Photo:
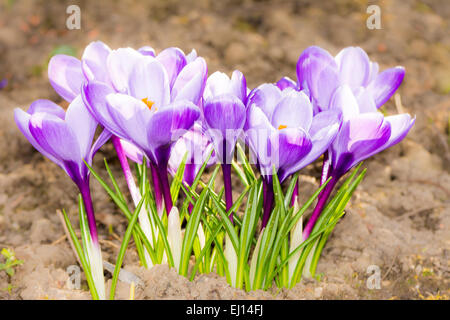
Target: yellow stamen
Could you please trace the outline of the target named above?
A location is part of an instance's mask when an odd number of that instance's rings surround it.
[[[288,127],[285,125],[279,125],[278,130],[282,130],[283,129]]]
[[[143,102],[147,105],[150,110],[151,110],[153,105],[154,105],[154,102],[147,99],[148,98],[143,98],[142,101]]]

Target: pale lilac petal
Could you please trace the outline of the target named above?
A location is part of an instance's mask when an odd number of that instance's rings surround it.
[[[330,110],[340,110],[342,114],[343,120],[346,121],[359,115],[360,114],[358,103],[351,89],[348,85],[343,85],[336,89],[330,102]]]
[[[194,49],[192,49],[190,53],[187,56],[186,54],[186,59],[187,63],[193,62],[198,56],[196,50]]]
[[[329,106],[330,100],[339,84],[339,75],[337,67],[333,59],[331,62],[329,59],[325,60],[318,59],[314,57],[304,61],[304,71],[303,78],[305,79],[306,87],[312,98],[317,105],[318,111],[328,110]]]
[[[99,123],[115,135],[122,137],[127,135],[122,129],[123,128],[118,127],[114,120],[111,116],[109,112],[109,107],[107,103],[106,98],[109,94],[115,93],[114,89],[107,85],[103,83],[97,82],[90,82],[83,85],[82,94],[83,101],[86,107],[95,119]]]
[[[29,124],[31,115],[21,109],[17,108],[14,111],[14,118],[17,125],[19,129],[22,133],[36,150],[37,150],[46,157],[57,164],[61,166],[62,165],[61,161],[54,156],[43,148],[40,145],[36,140],[31,133],[29,129]]]
[[[230,85],[230,92],[237,96],[245,105],[247,98],[247,86],[246,79],[242,72],[238,70],[234,70],[232,74]]]
[[[114,87],[118,92],[124,93],[128,92],[129,77],[132,70],[136,62],[140,60],[144,56],[137,51],[131,48],[121,48],[116,50],[112,50],[107,59],[107,65],[109,76]]]
[[[38,112],[52,114],[64,120],[66,114],[63,108],[53,102],[49,100],[43,99],[38,99],[31,104],[27,112],[27,113],[31,115]]]
[[[341,84],[346,84],[353,88],[366,85],[368,80],[370,76],[371,70],[370,62],[369,58],[364,50],[359,47],[347,47],[339,52],[335,59],[339,67],[339,78]]]
[[[225,73],[218,71],[216,71],[207,78],[206,84],[203,96],[204,99],[209,99],[222,94],[229,93],[230,93],[230,79]]]
[[[90,151],[88,158],[87,156],[87,160],[90,164],[91,163],[94,156],[99,149],[111,138],[112,134],[109,130],[105,129],[100,133],[100,134],[96,140],[93,144]]]
[[[292,128],[301,128],[307,132],[308,132],[312,122],[313,116],[313,108],[307,96],[302,92],[292,90],[289,94],[282,98],[275,108],[271,121],[273,126],[277,129],[285,127]]]
[[[381,107],[395,92],[398,88],[402,82],[405,74],[405,71],[403,67],[394,67],[386,70],[379,74],[374,81],[373,81],[367,86],[367,90],[370,91],[375,101],[377,108]]]
[[[154,103],[154,108],[160,108],[170,103],[170,86],[168,76],[163,65],[159,61],[154,58],[148,57],[143,57],[135,65],[130,74],[128,86],[130,95],[140,100],[145,99]]]
[[[389,123],[391,127],[391,134],[389,139],[385,146],[383,146],[383,150],[388,148],[398,143],[405,138],[408,133],[414,124],[415,122],[415,117],[413,118],[408,114],[400,114],[397,115],[385,117],[385,121]]]
[[[90,81],[94,80],[110,84],[109,76],[107,68],[107,59],[111,51],[111,50],[107,45],[100,41],[96,41],[90,43],[85,49],[81,60],[82,64],[82,69],[84,74],[86,78]]]
[[[141,54],[145,56],[149,56],[154,57],[156,56],[155,50],[152,47],[148,46],[144,46],[140,48],[139,47],[138,52]]]
[[[355,94],[358,104],[360,113],[375,112],[377,112],[377,107],[370,91],[362,87],[360,87]]]
[[[304,50],[300,56],[298,60],[296,70],[298,79],[299,89],[309,89],[308,82],[309,74],[314,73],[318,66],[328,66],[333,69],[337,70],[337,66],[333,56],[327,51],[319,47],[315,46],[311,46]],[[315,61],[315,63],[311,65],[311,61]],[[315,70],[311,70],[312,67]]]
[[[288,77],[283,77],[276,83],[277,87],[281,90],[283,90],[287,88],[297,89],[297,83]]]
[[[203,94],[206,82],[208,70],[207,67],[206,62],[202,57],[197,57],[195,60],[187,65],[183,69],[178,76],[172,89],[171,95],[172,101],[186,100],[190,101],[195,104],[199,104],[198,103]]]
[[[264,113],[268,119],[272,119],[272,115],[275,108],[282,96],[281,91],[276,85],[267,83],[261,85],[255,89],[250,92],[247,103],[247,107],[257,107],[261,109]]]
[[[71,128],[61,119],[55,116],[42,113],[36,113],[31,116],[29,124],[29,130],[36,141],[42,148],[55,157],[64,161],[69,161],[74,163],[81,164],[82,160],[79,144],[77,137]]]
[[[106,100],[111,119],[113,120],[116,127],[120,128],[119,137],[130,141],[136,144],[137,146],[145,151],[149,150],[149,147],[147,137],[147,133],[149,129],[149,123],[153,113],[145,103],[128,95],[117,93],[113,93],[106,96]]]
[[[170,86],[172,88],[179,73],[185,67],[187,63],[185,55],[183,51],[178,48],[172,47],[164,50],[157,55],[156,59],[163,65],[167,72],[169,80]]]
[[[272,126],[265,114],[260,108],[250,106],[247,111],[245,130],[245,138],[246,142],[249,146],[252,153],[251,163],[257,163],[263,175],[271,175],[271,166],[269,144],[270,137],[274,134],[276,134],[276,130]]]
[[[81,67],[81,61],[71,56],[59,54],[52,57],[49,62],[48,69],[48,75],[50,83],[57,93],[64,99],[70,103],[77,96],[80,94],[82,85],[85,80]]]
[[[361,161],[366,159],[379,151],[382,146],[386,144],[391,134],[391,128],[389,123],[384,120],[384,116],[380,113],[364,113],[348,121],[344,122],[338,134],[331,147],[332,161],[333,169],[341,174],[345,173],[352,167]]]
[[[72,101],[67,110],[65,120],[66,124],[70,127],[75,134],[80,147],[81,157],[85,158],[89,155],[91,148],[96,129],[98,124],[97,122],[87,109],[83,102],[81,95],[80,95]]]

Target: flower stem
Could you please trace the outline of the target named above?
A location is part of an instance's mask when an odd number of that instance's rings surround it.
[[[98,246],[98,236],[95,217],[92,200],[90,191],[89,182],[89,178],[85,181],[81,182],[78,186],[82,197],[86,212],[88,221],[89,229],[92,241],[95,246]]]
[[[158,214],[161,218],[164,208],[163,199],[162,188],[160,180],[156,166],[150,162],[151,174],[151,178],[152,178],[155,196],[155,201]]]
[[[223,175],[225,192],[225,199],[227,213],[230,210],[233,204],[232,192],[231,177],[231,164],[225,163],[222,166]],[[232,223],[233,221],[233,213],[230,213],[229,217],[231,221]]]
[[[272,209],[273,201],[274,199],[273,186],[271,182],[270,183],[263,179],[263,192],[265,196],[264,203],[264,208],[261,230],[267,225]]]
[[[328,199],[336,184],[340,177],[332,177],[331,179],[319,195],[317,204],[303,231],[303,240],[307,239],[311,233],[322,211],[326,204]]]
[[[134,203],[136,207],[141,199],[141,195],[137,187],[133,176],[127,159],[120,140],[117,136],[112,136],[111,140],[116,151],[119,161],[121,165],[126,182]]]
[[[170,190],[169,180],[168,179],[167,162],[162,162],[164,163],[159,164],[157,169],[158,173],[159,180],[161,184],[163,197],[164,197],[164,201],[167,215],[169,215],[173,206],[172,198]]]

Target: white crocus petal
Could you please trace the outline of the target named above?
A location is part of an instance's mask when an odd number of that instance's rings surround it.
[[[179,213],[178,209],[174,206],[171,210],[168,219],[168,240],[170,247],[175,267],[178,273],[179,271],[181,257],[182,243],[182,238],[181,225]]]
[[[224,253],[226,260],[228,263],[228,269],[230,277],[232,287],[236,287],[237,267],[237,255],[233,245],[230,239],[228,234],[226,235],[225,244],[225,248]]]
[[[289,252],[292,253],[303,241],[302,232],[303,234],[303,219],[301,216],[300,218],[290,233],[291,240],[290,243],[290,248]],[[291,282],[293,281],[292,277],[296,267],[301,254],[301,249],[296,253],[295,253],[289,261],[288,267],[289,273],[289,278]],[[298,198],[294,204],[293,214],[295,214],[299,209]]]
[[[103,267],[102,256],[100,247],[98,243],[95,244],[91,241],[88,242],[87,250],[91,272],[93,280],[99,299],[104,300],[106,299],[105,286]]]

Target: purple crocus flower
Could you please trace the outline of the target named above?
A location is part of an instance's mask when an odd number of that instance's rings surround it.
[[[245,123],[246,113],[245,105],[247,98],[247,91],[246,80],[243,74],[239,71],[235,70],[230,79],[226,74],[219,72],[215,72],[208,78],[203,98],[203,124],[206,130],[206,134],[211,138],[218,161],[222,164],[224,182],[226,206],[227,211],[231,208],[233,203],[231,181],[231,165],[236,143],[241,134]],[[230,218],[233,222],[233,214],[231,213]]]
[[[360,162],[400,142],[407,134],[416,120],[408,114],[402,114],[386,117],[380,112],[376,111],[375,101],[370,99],[358,100],[349,85],[343,85],[336,89],[331,99],[329,106],[330,110],[341,110],[343,122],[340,129],[334,141],[330,146],[328,153],[328,160],[325,162],[322,183],[331,176],[331,179],[319,196],[317,204],[312,215],[304,229],[303,238],[306,239],[310,234],[333,189],[340,178],[352,168]]]
[[[264,203],[263,228],[269,219],[273,200],[272,175],[274,166],[281,183],[291,175],[315,160],[325,152],[337,134],[340,122],[340,112],[336,110],[330,110],[314,116],[312,104],[306,94],[292,89],[280,90],[275,84],[263,84],[251,92],[248,99],[247,119],[245,127],[246,140],[257,160],[256,162],[263,178],[265,199]]]
[[[301,54],[297,63],[297,85],[298,89],[308,92],[314,104],[315,112],[326,110],[335,91],[338,87],[345,84],[350,87],[353,92],[358,98],[362,92],[374,100],[377,109],[386,102],[394,93],[400,85],[404,77],[405,71],[403,67],[397,67],[391,68],[379,73],[379,67],[377,63],[371,61],[363,49],[356,47],[348,47],[343,49],[334,57],[325,50],[319,47],[313,46],[308,48]]]
[[[157,171],[163,192],[167,214],[172,209],[172,202],[167,174],[167,166],[172,145],[191,127],[201,114],[197,106],[205,85],[207,70],[206,64],[203,58],[199,57],[187,64],[183,62],[187,59],[177,50],[172,52],[169,59],[158,58],[162,53],[155,58],[149,55],[145,56],[131,49],[120,49],[115,52],[111,53],[107,61],[110,78],[114,88],[97,81],[92,81],[87,84],[83,85],[83,98],[90,111],[101,124],[115,135],[131,142],[143,151],[153,167]],[[168,59],[178,67],[170,69],[163,64],[169,64]]]
[[[66,113],[61,107],[48,100],[38,100],[32,103],[27,112],[20,109],[16,108],[14,112],[15,120],[20,130],[35,148],[45,156],[65,170],[65,171],[78,187],[83,198],[87,212],[90,230],[93,241],[98,244],[94,213],[89,188],[89,171],[84,161],[90,164],[95,153],[108,139],[110,134],[104,130],[94,144],[93,140],[97,124],[85,107],[80,96],[73,100]]]

